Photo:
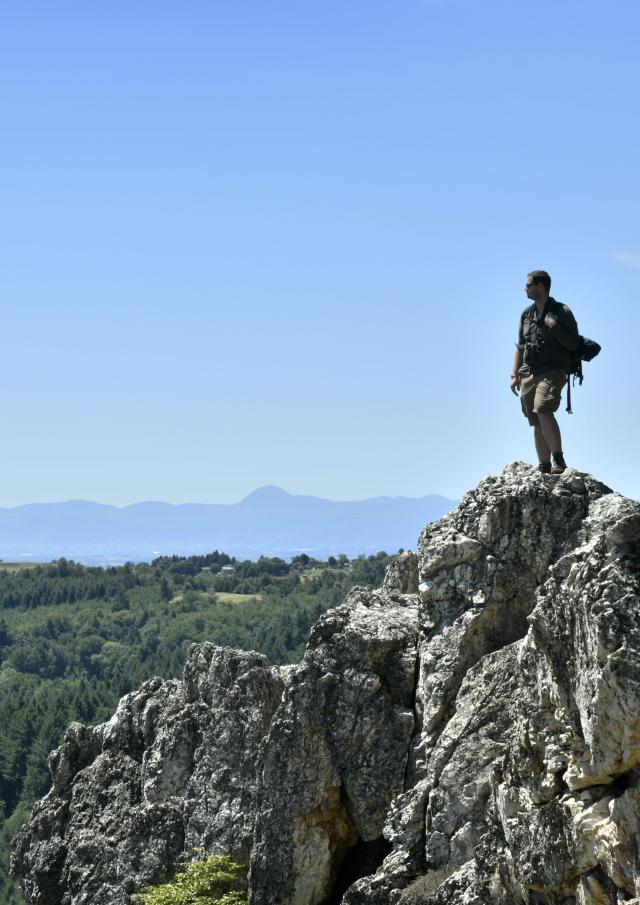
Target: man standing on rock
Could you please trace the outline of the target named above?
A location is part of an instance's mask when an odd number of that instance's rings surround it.
[[[554,414],[558,409],[571,361],[571,352],[577,348],[579,340],[577,323],[570,309],[550,297],[551,278],[545,270],[535,270],[528,274],[525,289],[527,296],[533,303],[522,312],[511,378],[511,390],[516,396],[519,391],[523,413],[534,428],[534,437],[540,471],[546,474],[561,474],[566,467],[562,449],[560,430]]]

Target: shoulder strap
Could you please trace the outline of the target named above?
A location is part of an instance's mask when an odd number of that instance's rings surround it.
[[[551,303],[549,307],[550,311],[557,317],[564,318],[569,307],[554,299],[550,299]]]

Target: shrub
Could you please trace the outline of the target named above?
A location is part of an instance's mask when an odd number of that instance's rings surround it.
[[[196,861],[180,869],[172,882],[144,888],[134,899],[140,905],[247,905],[245,869],[227,856],[211,855],[202,860]]]

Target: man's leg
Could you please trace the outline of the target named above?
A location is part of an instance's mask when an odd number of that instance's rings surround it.
[[[540,423],[534,426],[534,438],[536,450],[540,464],[550,463],[551,459],[551,450],[544,437],[540,424]]]
[[[544,438],[538,417],[533,411],[534,403],[535,405],[536,383],[535,377],[527,376],[521,380],[520,389],[520,397],[522,409],[529,423],[534,429],[534,441],[540,465],[545,465],[544,472],[549,474],[551,467],[551,452]]]
[[[539,430],[548,451],[545,461],[549,461],[549,453],[558,453],[562,451],[562,444],[559,426],[553,413],[544,413],[538,412],[537,415],[539,423]],[[536,428],[536,447],[538,450],[538,428]]]

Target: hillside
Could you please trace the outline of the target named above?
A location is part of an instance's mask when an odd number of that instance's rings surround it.
[[[156,674],[168,678],[180,676],[190,643],[207,640],[262,652],[274,663],[295,662],[301,658],[310,628],[322,612],[340,602],[353,584],[377,585],[390,558],[385,553],[348,560],[346,556],[319,563],[303,554],[289,563],[275,557],[243,562],[217,552],[198,558],[165,557],[154,562],[104,569],[61,560],[47,566],[0,569],[0,812],[4,820],[0,834],[0,903],[14,905],[19,901],[6,874],[9,840],[27,817],[33,801],[45,793],[49,783],[47,753],[59,744],[65,729],[73,721],[93,722],[108,718],[120,697]]]

